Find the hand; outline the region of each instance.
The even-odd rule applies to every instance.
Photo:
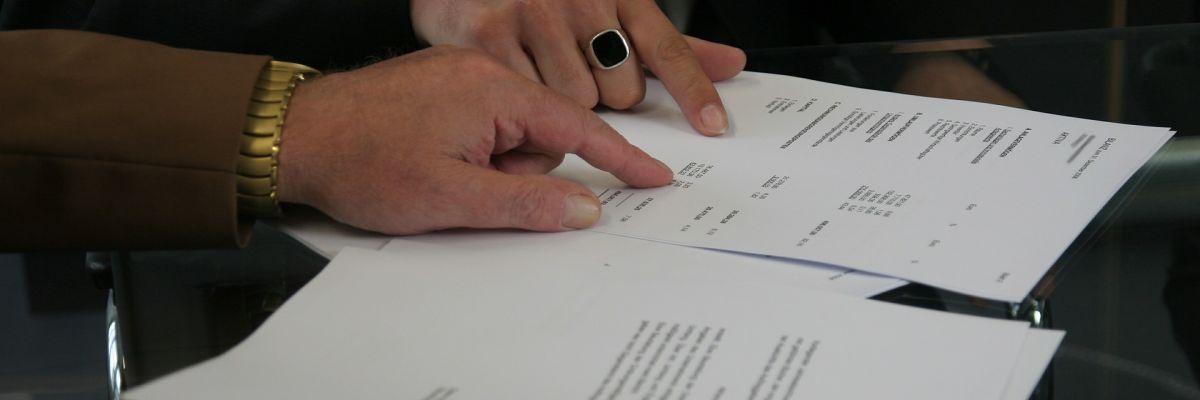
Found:
[[[906,67],[893,89],[898,92],[922,96],[972,101],[1003,105],[1018,108],[1026,108],[1026,104],[1017,96],[993,80],[980,70],[957,54],[949,53],[917,53],[908,58]]]
[[[282,201],[312,205],[336,219],[361,228],[391,234],[409,234],[454,227],[514,227],[548,232],[588,227],[599,218],[600,203],[588,189],[576,183],[541,175],[560,164],[565,153],[573,153],[635,187],[666,185],[673,176],[670,169],[632,145],[589,110],[511,71],[480,51],[437,47],[352,71],[327,76],[298,85],[288,110],[279,155],[278,193]]]
[[[599,103],[615,109],[626,109],[641,102],[646,91],[642,63],[662,81],[694,128],[704,135],[719,135],[728,129],[728,116],[712,82],[732,78],[745,66],[745,54],[738,49],[681,35],[652,0],[413,0],[411,4],[414,28],[418,36],[432,44],[450,44],[483,49],[526,77],[542,83],[590,108]],[[623,29],[631,43],[630,57],[624,64],[609,70],[598,69],[588,61],[584,52],[593,36],[602,31],[614,28]]]

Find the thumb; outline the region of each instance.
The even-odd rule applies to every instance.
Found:
[[[563,179],[540,175],[513,175],[490,169],[481,168],[468,164],[461,164],[461,175],[468,184],[459,186],[463,191],[457,195],[469,209],[460,214],[467,220],[454,225],[478,228],[516,228],[538,231],[560,231],[590,227],[599,219],[601,211],[600,203],[593,193],[584,186]]]

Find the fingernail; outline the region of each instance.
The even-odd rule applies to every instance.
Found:
[[[710,104],[703,107],[701,111],[701,122],[706,130],[710,133],[715,134],[722,134],[726,132],[728,128],[728,120],[725,111],[719,106],[715,104]]]
[[[592,197],[576,194],[568,195],[564,200],[564,205],[563,214],[561,222],[562,226],[573,229],[581,229],[589,227],[595,224],[599,218],[601,212],[600,205],[596,199]]]

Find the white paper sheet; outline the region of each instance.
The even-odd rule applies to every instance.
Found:
[[[397,244],[392,246],[393,251],[404,251],[404,244],[419,243],[452,246],[466,246],[446,249],[454,252],[473,251],[483,248],[493,251],[512,249],[532,252],[555,248],[568,248],[581,259],[596,260],[593,266],[626,265],[617,261],[623,257],[645,257],[651,265],[686,265],[692,268],[683,272],[695,275],[686,278],[704,279],[702,274],[717,275],[715,279],[780,280],[791,282],[796,288],[829,291],[857,297],[870,297],[902,286],[908,282],[899,279],[797,260],[755,255],[742,255],[673,245],[587,231],[567,232],[552,234],[518,231],[479,230],[475,231],[451,231],[396,238]],[[319,254],[331,259],[344,248],[351,247],[376,250],[384,248],[393,237],[362,231],[339,223],[322,214],[312,213],[289,213],[288,219],[274,222],[279,229]],[[568,253],[539,254],[539,262],[551,265]]]
[[[478,260],[443,251],[410,251],[402,256],[348,248],[246,341],[222,356],[128,392],[126,399],[290,399],[368,398],[393,399],[635,399],[647,398],[696,399],[862,399],[867,398],[1000,399],[1029,330],[1023,323],[962,316],[773,285],[660,282],[641,268],[622,269],[623,273],[598,273],[591,269],[547,266],[538,271],[512,272],[537,256],[495,257],[492,268],[459,268]]]
[[[742,282],[750,284],[780,284],[799,290],[818,290],[865,298],[908,284],[903,280],[850,270],[843,268],[772,257],[739,254],[667,244],[587,231],[552,233],[539,233],[515,231],[452,231],[415,236],[395,238],[381,250],[401,256],[414,252],[444,252],[457,253],[460,260],[474,259],[473,263],[464,263],[463,267],[489,269],[498,267],[491,265],[491,260],[507,257],[527,257],[530,261],[525,264],[508,263],[504,267],[512,273],[536,272],[548,266],[559,268],[583,268],[607,270],[638,268],[652,280],[663,282]]]
[[[1065,336],[1065,331],[1037,329],[1030,329],[1028,335],[1019,355],[1003,397],[1004,400],[1028,400],[1032,394]]]
[[[292,237],[311,250],[327,258],[332,259],[344,248],[349,247],[376,250],[381,248],[387,244],[391,236],[365,231],[340,223],[313,209],[288,210],[285,218],[268,222],[273,224],[281,231]]]
[[[912,280],[972,295],[1007,301],[1020,301],[1113,194],[1173,134],[1168,129],[1111,124],[978,103],[919,97],[865,90],[777,75],[746,73],[717,85],[734,124],[724,137],[708,138],[695,134],[657,81],[649,82],[646,101],[629,112],[604,112],[602,116],[628,139],[676,169],[676,183],[669,188],[631,189],[572,158],[554,173],[594,187],[604,206],[604,215],[594,230],[679,244],[816,261]]]

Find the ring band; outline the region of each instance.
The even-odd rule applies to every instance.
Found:
[[[622,32],[618,29],[609,29],[600,32],[592,37],[587,48],[588,55],[591,62],[596,68],[603,70],[607,70],[615,68],[623,64],[630,57],[630,49],[628,41]]]

